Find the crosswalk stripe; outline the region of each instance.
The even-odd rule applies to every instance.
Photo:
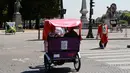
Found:
[[[130,60],[130,58],[118,58],[114,59],[96,59],[96,61],[123,61]]]
[[[129,62],[125,61],[127,62],[121,61],[123,62],[104,62],[111,65],[116,65],[119,64],[117,65],[126,64],[130,64],[130,60]]]
[[[130,52],[113,52],[115,53],[111,52],[113,53],[107,52],[109,53],[91,53],[85,54],[87,53],[82,53],[80,54],[84,54],[88,56],[92,56],[103,55],[119,55],[123,54],[121,55],[126,54],[130,54]]]
[[[130,66],[119,66],[119,68],[124,69],[130,69]]]
[[[91,54],[96,53],[110,53],[114,52],[112,53],[117,52],[130,52],[130,50],[126,49],[127,50],[93,50],[89,51],[91,50],[86,50],[79,53]]]
[[[88,55],[88,58],[117,58],[126,57],[130,57],[130,55],[114,55],[108,56],[110,55],[106,56],[105,55],[103,56],[95,56],[89,57]],[[87,55],[86,54],[86,56],[87,56]]]
[[[130,50],[128,49],[122,49],[124,50],[120,49],[122,50],[91,50],[79,52],[81,53],[81,56],[85,56],[86,57],[94,60],[97,61],[103,62],[107,64],[115,66],[121,69],[130,69]]]

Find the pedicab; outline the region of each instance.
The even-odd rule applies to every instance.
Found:
[[[63,65],[65,63],[71,63],[71,61],[74,65],[75,70],[78,71],[79,71],[79,70],[81,66],[81,57],[79,52],[80,50],[81,33],[81,21],[77,19],[54,19],[50,20],[45,20],[45,22],[43,32],[43,37],[42,37],[44,41],[44,51],[45,49],[44,60],[45,70],[48,71],[50,70],[52,65],[56,66],[59,65]],[[79,34],[78,32],[79,37],[54,37],[48,38],[48,35],[51,30],[52,29],[56,27],[60,27],[65,28],[75,27],[80,29],[78,29]]]
[[[13,34],[17,33],[16,32],[15,22],[6,22],[5,27],[5,34],[9,33]]]

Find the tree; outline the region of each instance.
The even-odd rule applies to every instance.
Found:
[[[42,18],[51,18],[58,17],[59,13],[59,0],[22,0],[21,4],[22,4],[21,14],[22,14],[24,20],[36,20],[36,23],[38,19],[37,18],[37,17]],[[36,28],[38,28],[38,24],[36,24]]]
[[[122,24],[127,24],[129,23],[125,20],[119,20],[119,23]]]
[[[40,11],[41,9],[40,13],[41,17],[50,18],[58,17],[59,13],[59,0],[48,0],[50,1],[46,0],[42,0],[43,2],[41,3],[41,7]]]
[[[43,18],[53,18],[58,17],[59,13],[59,0],[23,0],[21,1],[22,9],[21,7],[20,12],[22,15],[22,19],[25,20],[35,20],[38,18],[36,17]],[[7,21],[11,20],[12,21],[14,13],[14,4],[16,0],[1,0],[0,5],[0,22]],[[39,24],[35,25],[38,26],[38,25]]]
[[[122,13],[121,18],[120,16],[121,20],[125,20],[129,23],[127,24],[130,24],[130,12],[124,12],[126,13]]]
[[[1,0],[0,5],[0,29],[2,27],[2,23],[7,19],[7,3],[6,5],[7,1],[8,0]]]
[[[14,13],[14,6],[15,0],[7,0],[8,12],[8,19],[6,20],[11,21],[12,21]]]

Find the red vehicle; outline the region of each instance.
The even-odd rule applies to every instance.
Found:
[[[43,32],[44,48],[45,49],[44,60],[45,69],[48,71],[50,68],[51,70],[51,66],[52,64],[56,66],[57,65],[62,65],[67,62],[71,62],[74,63],[74,68],[75,66],[76,71],[80,71],[79,70],[81,66],[81,60],[80,62],[81,57],[79,52],[80,50],[81,32],[81,21],[77,19],[55,19],[51,20],[45,20]],[[79,28],[79,37],[72,37],[74,38],[70,37],[71,38],[67,37],[54,37],[48,38],[48,34],[52,31],[51,30],[55,28],[56,27],[68,28],[74,27]]]

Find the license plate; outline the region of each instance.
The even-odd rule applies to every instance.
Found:
[[[59,58],[60,56],[60,54],[54,54],[54,58]]]

